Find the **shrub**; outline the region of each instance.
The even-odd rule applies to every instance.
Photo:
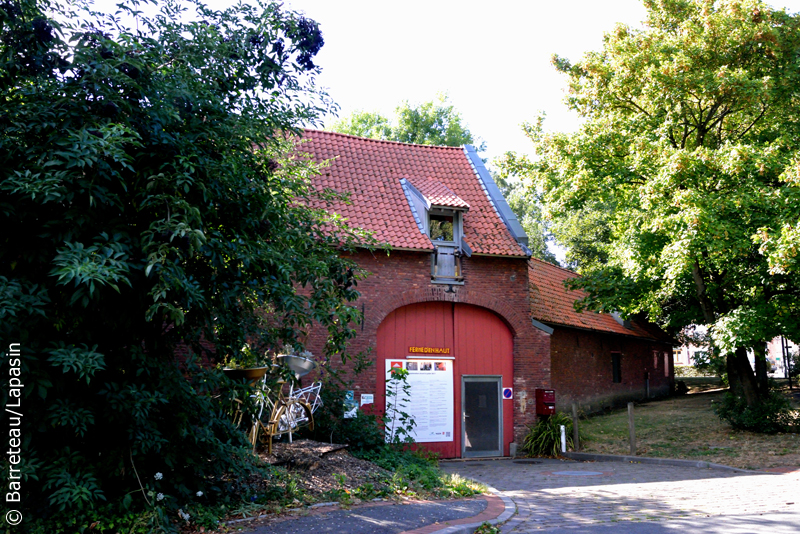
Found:
[[[747,406],[745,399],[730,392],[726,393],[722,401],[714,410],[721,419],[730,423],[733,428],[760,433],[771,434],[784,431],[797,422],[797,417],[792,413],[789,401],[781,394],[773,391],[760,403],[753,406]]]
[[[18,366],[25,385],[24,416],[17,422],[24,452],[21,532],[31,531],[33,518],[48,522],[43,531],[56,533],[69,513],[76,519],[65,530],[76,533],[102,512],[122,517],[144,515],[171,528],[202,490],[204,502],[225,503],[238,493],[237,483],[257,468],[243,437],[228,418],[221,394],[233,385],[213,365],[252,340],[260,353],[294,341],[314,323],[328,331],[326,351],[346,358],[345,346],[358,320],[356,281],[364,275],[344,253],[361,235],[320,210],[308,208],[321,195],[310,184],[316,165],[286,155],[293,147],[284,135],[319,121],[328,99],[313,88],[313,58],[322,42],[317,23],[270,2],[234,5],[221,11],[204,7],[201,0],[155,1],[158,16],[138,13],[139,1],[122,1],[119,25],[87,12],[89,3],[78,0],[13,0],[0,3],[0,206],[0,338],[22,350],[18,359],[3,345],[0,366]],[[135,28],[123,28],[132,12],[138,12]],[[7,380],[0,387],[3,398],[11,398]]]
[[[571,417],[564,413],[556,413],[556,414],[540,420],[535,426],[531,427],[527,436],[525,437],[522,448],[525,452],[533,456],[558,456],[561,448],[560,443],[561,436],[560,431],[560,425],[565,426],[566,437],[567,441],[567,447],[574,449],[573,436],[573,426]],[[581,434],[580,439],[584,439]]]

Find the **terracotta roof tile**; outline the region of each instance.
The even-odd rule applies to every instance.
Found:
[[[413,178],[407,178],[414,186],[432,205],[446,207],[469,209],[469,204],[459,197],[445,185],[436,180]]]
[[[337,202],[330,208],[349,220],[351,225],[373,231],[377,240],[401,248],[432,250],[433,246],[428,236],[420,233],[399,180],[406,177],[435,205],[468,209],[463,218],[464,237],[474,254],[482,254],[525,257],[526,253],[516,241],[498,215],[481,185],[462,148],[415,145],[361,138],[337,133],[305,129],[303,136],[304,142],[298,146],[300,152],[308,153],[317,162],[332,160],[329,167],[313,180],[316,187],[350,192],[349,203]]]
[[[533,319],[548,324],[561,325],[664,341],[671,341],[668,335],[656,325],[642,321],[631,320],[630,328],[623,326],[611,315],[589,311],[577,312],[572,304],[587,294],[580,290],[567,290],[564,285],[565,280],[579,277],[580,275],[552,264],[533,258],[529,262],[529,277],[531,313]]]

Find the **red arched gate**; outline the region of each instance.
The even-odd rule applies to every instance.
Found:
[[[406,410],[417,419],[417,439],[422,445],[446,458],[509,455],[509,443],[513,440],[513,399],[504,399],[503,390],[513,386],[513,336],[505,322],[491,310],[472,305],[447,302],[426,302],[401,307],[390,313],[379,326],[377,338],[377,381],[375,407],[381,414],[386,406],[385,372],[393,366],[408,369],[411,392]]]

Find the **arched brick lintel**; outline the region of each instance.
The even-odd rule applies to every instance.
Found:
[[[434,286],[427,288],[419,288],[399,293],[384,294],[375,304],[373,309],[368,311],[365,326],[367,330],[376,331],[388,314],[397,309],[407,305],[425,302],[452,302],[469,304],[486,308],[494,312],[504,320],[511,330],[512,335],[516,338],[518,334],[525,331],[526,323],[524,317],[505,302],[487,293],[465,289],[457,286]],[[452,292],[448,289],[452,287]]]

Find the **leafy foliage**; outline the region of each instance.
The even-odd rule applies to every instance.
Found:
[[[571,417],[564,413],[559,413],[540,419],[535,425],[531,427],[523,442],[522,449],[527,453],[533,456],[550,456],[555,457],[559,456],[561,448],[561,436],[560,425],[565,426],[566,437],[567,441],[567,448],[574,448],[573,435],[573,425]],[[582,440],[585,438],[582,435],[578,437]]]
[[[744,398],[729,392],[724,395],[722,402],[715,406],[715,410],[721,419],[727,421],[733,427],[737,429],[770,434],[785,431],[798,422],[798,417],[792,411],[789,401],[781,393],[773,391],[765,398],[763,402],[753,406],[749,406]]]
[[[493,178],[525,231],[529,239],[528,245],[533,257],[555,264],[559,264],[554,254],[548,250],[548,242],[552,237],[549,226],[544,219],[541,206],[541,196],[537,194],[529,176],[525,172],[530,163],[526,156],[521,156],[512,152],[508,152],[501,157],[493,160]]]
[[[314,321],[329,330],[327,353],[344,359],[358,311],[347,304],[357,297],[356,282],[363,274],[338,252],[369,241],[322,211],[305,207],[332,194],[313,190],[309,178],[317,169],[305,159],[294,157],[291,136],[302,122],[313,124],[331,103],[313,88],[314,56],[323,42],[317,23],[274,4],[238,5],[218,12],[190,0],[197,21],[183,21],[181,3],[165,0],[153,18],[142,15],[135,0],[119,8],[136,19],[136,30],[114,18],[93,13],[82,2],[9,1],[0,5],[0,201],[0,339],[22,346],[24,483],[24,517],[47,519],[62,508],[86,512],[107,502],[118,510],[154,510],[144,491],[157,472],[163,473],[161,509],[171,517],[201,490],[210,503],[236,494],[236,476],[256,470],[241,435],[226,417],[226,392],[235,386],[212,366],[247,343],[259,353],[297,342]]]
[[[690,324],[706,324],[716,346],[726,358],[731,385],[744,394],[751,405],[765,393],[748,366],[744,348],[761,346],[776,335],[800,336],[796,316],[800,308],[800,274],[785,255],[791,232],[784,229],[800,220],[800,192],[796,178],[800,116],[796,94],[800,73],[796,60],[800,44],[800,17],[772,9],[758,0],[727,0],[713,3],[699,0],[647,0],[648,16],[644,30],[620,25],[606,35],[603,47],[574,63],[556,56],[553,64],[569,79],[568,105],[586,120],[575,134],[547,134],[540,122],[525,127],[539,156],[527,167],[545,202],[545,216],[554,221],[553,234],[571,248],[571,260],[579,265],[583,277],[570,282],[590,293],[579,305],[599,311],[620,311],[628,315],[643,313],[675,332]],[[594,230],[575,223],[591,220]]]
[[[408,143],[443,146],[460,146],[464,144],[475,144],[479,142],[478,151],[485,150],[485,143],[476,138],[462,121],[461,116],[449,102],[446,94],[439,94],[436,100],[414,105],[405,100],[396,108],[394,121],[376,112],[356,111],[349,116],[334,123],[329,129],[337,132],[364,137]]]

